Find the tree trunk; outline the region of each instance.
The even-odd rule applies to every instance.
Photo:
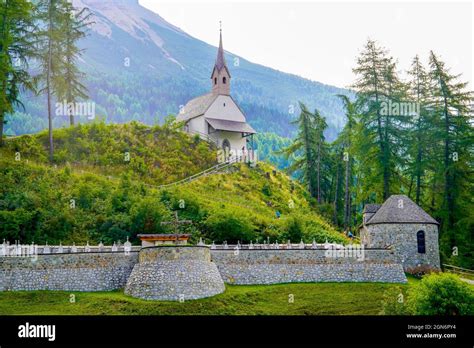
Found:
[[[338,164],[337,163],[336,168],[335,192],[334,201],[334,215],[333,217],[335,226],[336,225],[338,225],[337,210],[337,204],[339,197],[339,187],[340,165]]]
[[[383,191],[384,201],[389,198],[390,194],[390,150],[388,138],[389,118],[388,114],[385,118],[385,125],[384,146],[383,159],[384,157],[383,166]]]
[[[1,109],[0,112],[0,146],[1,148],[4,144],[3,137],[4,130],[5,114],[5,109]],[[6,18],[6,14],[9,2],[5,0],[4,4],[4,8],[5,12],[2,19],[2,29],[1,33],[2,37],[6,36],[5,33]],[[2,93],[6,93],[6,89],[7,85],[6,76],[5,76],[3,81],[2,88]],[[1,55],[4,49],[4,48],[3,44],[0,43],[0,53]]]
[[[51,103],[51,80],[52,58],[52,5],[50,0],[48,11],[49,11],[49,27],[48,50],[48,64],[46,84],[47,84],[46,88],[47,96],[48,117],[49,137],[49,158],[52,163],[53,159],[54,152],[53,143],[53,132]]]
[[[350,166],[350,156],[348,155],[345,168],[345,191],[344,204],[345,202],[344,209],[344,226],[345,230],[348,227],[350,218],[350,203],[349,199],[350,194],[349,189]]]
[[[68,112],[70,121],[70,126],[74,126],[75,122],[74,117],[74,113],[73,115],[72,110],[69,109],[69,107],[67,108]],[[72,103],[72,98],[70,93],[68,91],[68,96],[67,105],[69,105],[69,103]]]
[[[306,174],[308,182],[308,188],[311,196],[315,198],[315,189],[313,183],[313,176],[312,172],[313,168],[313,163],[311,153],[310,143],[309,128],[308,120],[307,115],[303,112],[302,116],[303,118],[303,126],[304,130],[305,144],[306,167],[307,172]]]
[[[0,146],[1,148],[4,144],[3,136],[4,128],[4,113],[0,111]]]
[[[444,95],[444,105],[445,127],[445,146],[444,161],[445,185],[444,192],[445,190],[446,213],[446,219],[444,223],[443,229],[446,233],[452,225],[453,204],[452,183],[452,177],[450,161],[450,141],[449,124],[449,120],[448,103],[446,95]]]
[[[413,173],[410,177],[410,181],[408,193],[408,197],[412,198],[410,197],[412,197],[412,192],[414,177]]]
[[[321,139],[319,139],[318,146],[318,151],[317,170],[317,198],[318,204],[321,204],[321,199],[320,180],[320,172],[321,154]]]
[[[420,204],[421,184],[421,164],[422,156],[421,145],[419,142],[418,147],[417,159],[416,178],[416,204],[418,205]]]

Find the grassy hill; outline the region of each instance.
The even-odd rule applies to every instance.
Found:
[[[178,211],[180,218],[193,219],[193,224],[186,227],[186,231],[193,234],[193,242],[202,237],[209,242],[264,240],[294,241],[305,240],[346,242],[346,238],[314,211],[304,188],[268,164],[260,163],[255,169],[243,164],[236,164],[225,173],[214,174],[181,186],[160,190],[157,185],[174,182],[213,166],[216,158],[216,149],[207,143],[164,126],[149,127],[136,122],[120,125],[108,125],[98,123],[54,130],[55,150],[54,165],[49,164],[47,157],[47,132],[9,139],[5,147],[0,150],[0,179],[3,184],[0,189],[0,237],[11,241],[19,239],[23,243],[86,243],[123,241],[128,237],[137,244],[137,233],[169,233],[160,223],[171,218],[173,211]],[[276,218],[276,210],[281,213],[281,218]]]
[[[419,280],[409,277],[409,284],[367,283],[310,283],[267,285],[226,285],[226,291],[216,296],[204,299],[184,301],[183,303],[166,301],[150,301],[138,299],[125,295],[122,291],[89,293],[75,292],[75,303],[69,303],[71,292],[51,291],[5,292],[0,293],[0,314],[5,315],[380,315],[383,310],[383,302],[387,294],[400,293],[406,294],[408,289],[416,284]],[[288,299],[289,294],[293,294],[294,302],[290,303]]]

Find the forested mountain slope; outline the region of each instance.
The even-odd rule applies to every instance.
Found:
[[[156,14],[140,6],[137,0],[73,0],[77,8],[88,7],[94,15],[89,35],[80,42],[84,51],[80,66],[86,74],[85,83],[88,88],[90,99],[96,103],[95,115],[112,123],[121,123],[136,120],[149,124],[162,123],[165,116],[179,112],[179,107],[194,97],[208,92],[210,88],[210,75],[215,60],[217,48],[195,38],[172,25]],[[327,133],[332,140],[344,122],[342,105],[336,95],[350,93],[345,90],[255,64],[227,51],[225,55],[232,75],[232,94],[246,114],[251,125],[258,131],[272,132],[286,137],[293,136],[294,126],[289,122],[299,114],[298,101],[303,101],[311,109],[317,107],[326,118],[329,125]],[[14,114],[9,116],[6,133],[12,135],[36,132],[47,127],[46,104],[43,98],[28,94],[22,98],[27,110],[20,109]],[[56,117],[54,123],[57,127],[68,122],[66,117]],[[80,122],[88,122],[87,118],[83,117]],[[218,42],[218,33],[216,29],[216,45]]]

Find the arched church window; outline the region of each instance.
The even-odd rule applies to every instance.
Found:
[[[420,231],[417,232],[417,241],[418,253],[426,253],[425,238],[425,232],[420,230]]]
[[[226,150],[230,150],[230,143],[228,139],[224,139],[222,145],[222,147],[224,150],[228,149]]]
[[[214,83],[216,86],[217,82],[217,77],[215,77],[214,79]]]
[[[223,77],[223,83],[226,84],[226,77]]]

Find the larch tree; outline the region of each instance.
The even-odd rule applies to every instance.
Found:
[[[431,120],[427,108],[427,104],[429,92],[429,82],[428,75],[417,54],[413,60],[411,67],[408,73],[410,80],[408,83],[408,92],[410,100],[417,104],[417,113],[411,118],[410,135],[408,146],[408,151],[410,158],[409,170],[410,184],[409,196],[412,196],[412,189],[413,181],[415,186],[414,195],[416,204],[420,205],[422,190],[425,175],[430,166],[431,158],[429,149],[430,145],[433,141],[433,136]]]
[[[63,19],[60,23],[59,30],[63,33],[64,43],[61,47],[62,51],[60,57],[60,63],[59,67],[57,99],[67,105],[67,111],[71,125],[75,125],[75,116],[73,111],[69,106],[75,104],[79,99],[88,99],[87,89],[81,81],[86,75],[80,71],[77,65],[77,61],[81,56],[83,51],[78,46],[78,41],[86,36],[87,28],[91,23],[91,14],[87,8],[83,8],[80,10],[75,9],[72,4],[67,1],[63,5]]]
[[[317,170],[316,166],[317,160],[316,150],[318,146],[317,139],[317,135],[315,129],[315,120],[314,116],[303,103],[299,104],[301,111],[299,117],[291,123],[298,125],[298,133],[292,144],[281,151],[288,159],[291,155],[296,158],[287,170],[293,172],[301,171],[304,182],[307,184],[309,192],[312,197],[317,197],[318,188],[317,179]]]
[[[34,55],[34,39],[31,34],[34,28],[32,13],[33,13],[33,5],[28,0],[5,0],[0,2],[0,146],[3,146],[4,127],[6,114],[13,112],[15,106],[22,106],[20,99],[20,93],[22,89],[32,89],[33,87],[30,75],[28,71],[28,59]]]
[[[322,203],[322,192],[321,188],[323,179],[323,170],[325,166],[327,152],[324,133],[328,125],[324,117],[323,117],[316,108],[313,115],[314,123],[314,133],[317,146],[316,151],[316,160],[317,182],[317,197],[318,205]]]
[[[38,94],[45,94],[47,101],[49,152],[49,158],[52,163],[54,153],[53,132],[53,100],[54,96],[58,96],[63,85],[62,68],[62,64],[65,40],[65,34],[62,30],[65,20],[69,15],[66,8],[67,0],[39,0],[36,9],[37,13],[36,17],[40,24],[41,29],[37,31],[38,43],[38,58],[39,72],[34,78]]]
[[[353,181],[352,174],[353,176],[353,156],[352,141],[356,117],[357,115],[357,107],[355,103],[350,100],[346,95],[339,95],[343,103],[346,113],[347,121],[337,140],[342,143],[343,151],[343,155],[342,159],[345,165],[344,186],[344,228],[348,228],[351,224],[351,204],[352,206],[351,188]]]
[[[447,67],[432,51],[429,60],[430,94],[429,109],[434,115],[434,125],[438,127],[442,146],[442,161],[439,167],[443,177],[443,191],[440,217],[442,221],[442,236],[452,248],[457,245],[457,236],[453,228],[456,221],[462,216],[470,213],[463,210],[472,208],[472,203],[465,193],[471,188],[474,139],[472,109],[473,97],[472,92],[467,90],[467,83],[459,81],[460,75],[452,75]]]
[[[399,123],[403,121],[401,116],[392,106],[397,106],[403,94],[402,84],[399,80],[396,73],[396,64],[385,49],[380,47],[373,41],[369,39],[364,50],[358,58],[357,65],[353,70],[356,75],[356,80],[353,86],[357,94],[357,102],[361,107],[358,121],[360,125],[357,141],[363,144],[363,152],[361,168],[370,172],[365,175],[366,181],[369,177],[375,181],[366,182],[376,194],[380,194],[379,200],[385,200],[391,195],[391,185],[394,180],[396,165],[395,161],[400,158],[396,154],[399,150],[397,142],[400,129]]]

